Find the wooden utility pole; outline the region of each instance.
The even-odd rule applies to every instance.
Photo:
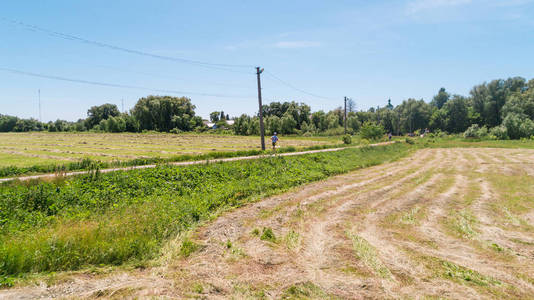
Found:
[[[262,101],[261,88],[261,84],[260,75],[263,71],[265,69],[260,69],[260,67],[256,67],[257,73],[257,80],[258,92],[259,112],[260,129],[261,141],[261,149],[265,151],[265,142],[264,131],[263,114]]]
[[[344,134],[347,134],[347,98],[345,95],[344,100]]]

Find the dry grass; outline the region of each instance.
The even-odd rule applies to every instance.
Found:
[[[67,162],[87,158],[108,162],[116,160],[124,161],[139,158],[151,158],[156,157],[167,158],[179,155],[198,155],[215,151],[219,152],[247,150],[259,150],[259,137],[203,134],[186,134],[146,133],[141,134],[131,133],[62,133],[32,132],[30,133],[0,133],[0,167],[10,166],[27,167],[35,165]],[[301,137],[281,137],[278,147],[305,147],[330,144],[340,144],[338,138],[320,137],[307,138]]]

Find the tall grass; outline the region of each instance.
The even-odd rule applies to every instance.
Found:
[[[397,159],[408,154],[414,148],[406,144],[395,144],[387,146],[357,149],[351,148],[340,151],[311,154],[289,157],[269,157],[256,160],[230,162],[180,167],[163,165],[156,168],[124,171],[95,175],[91,174],[49,182],[6,183],[0,186],[0,276],[17,276],[23,273],[68,270],[74,270],[93,265],[118,265],[128,262],[151,259],[159,255],[163,243],[197,223],[208,219],[222,209],[241,206],[260,197],[284,191],[292,187],[356,169]]]

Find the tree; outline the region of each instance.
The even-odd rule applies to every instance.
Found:
[[[107,103],[99,106],[92,106],[87,112],[86,126],[89,130],[102,121],[100,120],[106,120],[110,117],[114,117],[120,115],[120,112],[115,104],[111,104]]]
[[[289,112],[286,112],[282,118],[281,119],[281,132],[285,134],[290,134],[295,132],[297,125],[297,123],[293,117]]]
[[[470,93],[472,97],[473,109],[480,115],[483,125],[490,127],[498,126],[502,120],[502,116],[501,111],[506,102],[507,98],[512,94],[522,91],[526,86],[525,78],[515,77],[514,78],[494,80],[489,83],[485,83],[473,87]]]
[[[445,103],[449,100],[450,96],[450,94],[446,92],[445,88],[442,87],[438,92],[438,94],[434,96],[434,97],[430,104],[438,108],[438,109],[442,108]]]
[[[148,96],[139,100],[132,110],[132,114],[139,122],[140,130],[154,130],[167,132],[174,128],[184,131],[189,131],[199,126],[202,126],[202,119],[199,117],[195,117],[194,106],[189,98],[183,97],[159,96]]]
[[[282,126],[281,120],[278,116],[274,115],[273,115],[266,118],[266,127],[269,134],[273,134],[275,132],[281,132]]]
[[[448,132],[455,133],[464,132],[470,125],[469,121],[468,106],[467,99],[461,96],[455,95],[452,100],[446,102],[443,108],[446,114],[446,129]]]
[[[327,129],[327,126],[326,115],[324,111],[321,110],[313,113],[312,114],[311,121],[312,123],[318,131],[323,131]]]
[[[224,111],[222,111],[220,112],[220,116],[219,120],[226,120],[226,117]]]
[[[370,122],[368,122],[364,123],[361,128],[360,133],[361,137],[370,140],[375,140],[380,138],[385,134],[384,129],[382,126],[377,124],[377,123],[368,121]]]
[[[360,123],[357,116],[355,115],[349,115],[347,119],[347,124],[348,128],[352,129],[355,133],[356,132],[360,129]]]
[[[429,126],[430,118],[432,114],[432,110],[431,106],[422,100],[409,99],[404,101],[394,109],[399,114],[400,122],[400,128],[403,133],[408,132],[413,132],[418,129],[424,129]]]
[[[249,125],[251,119],[248,115],[244,114],[241,115],[241,116],[234,119],[234,121],[233,130],[236,135],[247,135],[247,133]]]
[[[251,119],[247,133],[249,135],[259,135],[260,133],[260,129],[259,118],[257,117],[255,117]]]
[[[397,114],[398,113],[390,109],[386,106],[386,108],[381,109],[377,110],[378,119],[380,120],[380,124],[382,125],[386,132],[390,132],[393,133],[398,119]]]
[[[443,109],[435,109],[432,114],[429,123],[429,127],[431,130],[435,130],[439,129],[441,130],[445,130],[447,126],[447,112],[446,110],[442,108]]]
[[[213,123],[215,123],[219,121],[220,119],[220,112],[216,111],[210,113],[210,121]]]
[[[531,119],[534,119],[534,88],[529,88],[520,92],[516,92],[511,94],[508,98],[506,102],[501,111],[503,120],[510,113],[514,113],[526,116]],[[531,82],[534,86],[534,80],[531,80]]]
[[[13,116],[3,115],[0,114],[0,132],[12,132],[18,120],[18,118]]]
[[[529,138],[534,134],[534,122],[528,118],[524,115],[520,115],[515,113],[509,113],[503,121],[503,125],[506,129],[508,137],[512,139]]]

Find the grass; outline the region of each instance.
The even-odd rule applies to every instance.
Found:
[[[364,264],[370,268],[379,276],[383,278],[387,279],[391,278],[391,273],[389,269],[381,262],[377,255],[377,251],[368,241],[361,237],[355,234],[348,232],[347,235],[352,241],[353,247],[354,252],[358,259],[360,259]]]
[[[415,148],[404,143],[386,146],[357,149],[351,148],[340,151],[311,154],[289,157],[271,157],[252,160],[179,167],[165,165],[150,169],[122,171],[96,175],[90,174],[48,182],[34,181],[21,183],[13,182],[0,185],[0,275],[5,283],[11,278],[30,273],[76,270],[94,266],[110,266],[148,261],[161,255],[162,247],[166,242],[187,231],[200,222],[208,220],[223,210],[238,207],[264,196],[285,191],[293,187],[341,173],[398,159],[411,153]],[[182,256],[191,255],[196,249],[193,242],[184,241],[179,249]],[[266,229],[255,233],[267,240],[276,240],[275,234]]]
[[[137,134],[131,133],[63,133],[32,132],[28,133],[0,133],[0,177],[5,177],[26,174],[49,173],[58,169],[73,170],[87,169],[88,165],[82,165],[83,160],[98,164],[102,167],[125,166],[192,160],[199,160],[223,157],[229,157],[260,154],[259,137],[204,134],[189,134],[141,133]],[[311,149],[341,145],[341,140],[337,137],[300,137],[290,136],[280,139],[278,152],[289,152],[301,149]]]
[[[409,250],[409,254],[412,259],[421,263],[429,271],[431,278],[445,279],[461,285],[465,285],[473,288],[483,294],[488,294],[492,296],[492,298],[499,298],[508,299],[506,298],[517,299],[525,295],[518,294],[517,288],[500,281],[491,276],[483,274],[469,268],[441,258],[425,255]],[[422,280],[431,280],[429,278]]]
[[[450,230],[457,236],[467,239],[472,239],[478,235],[476,228],[478,222],[475,216],[467,209],[464,209],[459,211],[452,211],[447,221],[447,225]]]
[[[268,241],[274,243],[276,242],[276,237],[271,228],[263,228],[263,232],[261,236],[260,235],[260,239],[264,241]]]
[[[280,299],[335,299],[334,297],[329,295],[325,292],[319,287],[311,282],[305,282],[297,284],[291,286],[285,290]]]

